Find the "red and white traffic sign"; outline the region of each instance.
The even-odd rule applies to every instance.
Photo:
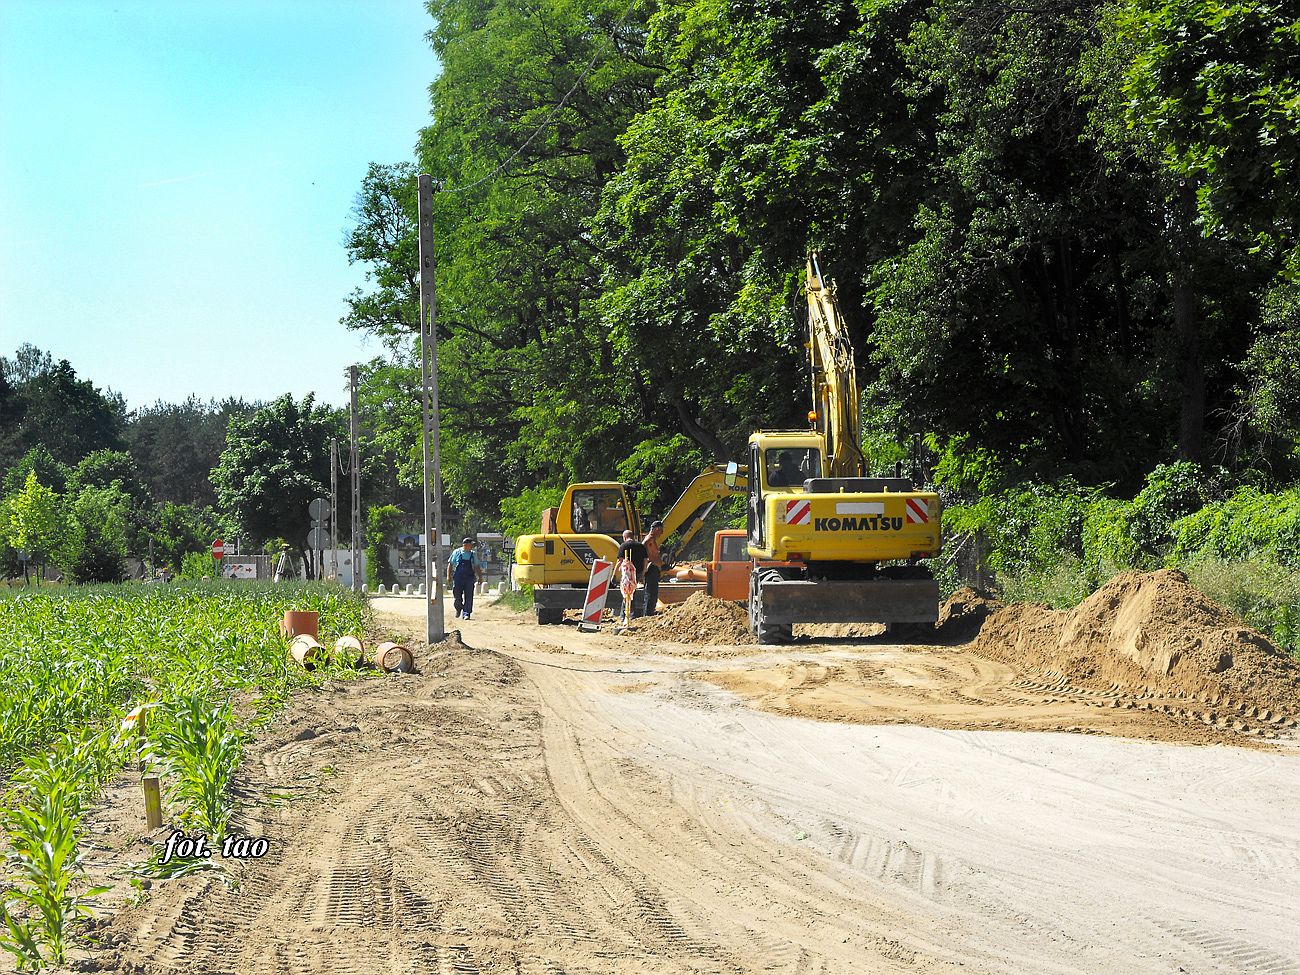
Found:
[[[212,543],[212,556],[216,559],[221,559],[225,552],[225,547],[222,539],[218,538]]]
[[[597,558],[592,562],[588,588],[583,610],[583,619],[578,628],[585,630],[598,629],[603,611],[608,597],[609,585],[612,575],[613,563],[604,559]]]

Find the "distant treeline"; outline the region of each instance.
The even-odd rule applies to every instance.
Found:
[[[914,434],[924,435],[937,475],[950,489],[1064,476],[1131,494],[1156,465],[1182,458],[1294,477],[1300,414],[1300,265],[1295,246],[1300,197],[1299,21],[1281,3],[1174,0],[1000,4],[951,0],[677,1],[627,5],[624,0],[432,0],[432,44],[443,69],[431,86],[432,123],[419,134],[418,164],[372,165],[359,196],[348,252],[372,271],[371,285],[353,294],[346,324],[387,337],[394,353],[367,369],[365,394],[385,435],[416,475],[418,421],[412,335],[417,323],[416,169],[443,181],[436,208],[444,452],[452,494],[480,513],[575,478],[620,476],[641,486],[646,508],[660,503],[665,484],[714,459],[737,458],[754,427],[801,424],[809,402],[799,282],[806,252],[817,248],[856,336],[870,448],[882,467],[904,454]]]
[[[275,554],[287,547],[305,556],[311,499],[329,496],[332,437],[339,439],[346,459],[347,421],[343,410],[286,395],[262,404],[235,399],[204,402],[192,396],[181,403],[162,403],[128,412],[121,396],[78,377],[72,365],[26,343],[11,357],[0,356],[0,578],[41,579],[51,567],[77,582],[118,581],[127,573],[129,558],[201,576],[214,570],[208,551],[214,537],[241,537],[246,552],[267,544]],[[398,483],[392,454],[370,436],[371,420],[363,416],[362,493],[366,507],[384,506],[397,527],[415,523],[405,512],[421,512],[419,501]],[[341,536],[346,540],[350,514],[348,477],[339,464]]]

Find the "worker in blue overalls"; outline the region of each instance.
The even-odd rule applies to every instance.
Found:
[[[462,548],[452,553],[447,565],[448,584],[452,587],[455,613],[458,619],[470,619],[473,607],[475,581],[482,582],[483,572],[473,551],[474,539],[466,536],[462,543]]]

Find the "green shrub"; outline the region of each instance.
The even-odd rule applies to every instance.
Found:
[[[1183,566],[1210,559],[1245,561],[1262,556],[1292,568],[1300,566],[1300,489],[1293,488],[1279,493],[1264,493],[1254,487],[1240,487],[1226,500],[1212,503],[1177,520],[1171,527],[1172,546],[1167,558],[1169,564]]]
[[[200,580],[204,578],[216,578],[219,574],[217,560],[208,552],[188,552],[183,555],[179,576],[183,579],[192,580]]]
[[[396,533],[401,526],[404,514],[396,505],[373,506],[366,512],[366,578],[369,585],[392,585],[397,583],[397,578],[389,562],[389,551],[392,544],[396,542]]]
[[[1267,634],[1276,642],[1300,659],[1300,571],[1293,566],[1282,565],[1265,555],[1247,560],[1232,562],[1205,560],[1187,565],[1184,569],[1191,583],[1211,598],[1240,617],[1251,626]]]
[[[1134,538],[1133,522],[1135,514],[1135,503],[1100,497],[1089,502],[1085,515],[1081,539],[1083,555],[1082,565],[1092,585],[1096,586],[1125,569],[1141,567],[1155,567],[1154,557],[1145,555]]]

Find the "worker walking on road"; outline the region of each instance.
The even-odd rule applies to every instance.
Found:
[[[453,552],[447,564],[448,582],[452,588],[456,618],[470,620],[473,608],[475,582],[483,580],[483,572],[473,551],[474,539],[466,536],[462,543],[462,549]]]
[[[634,599],[638,583],[644,575],[647,556],[646,546],[634,538],[633,532],[629,529],[623,532],[623,542],[619,550],[616,570],[623,599],[623,612],[625,625],[630,626],[631,619],[638,614],[634,606]]]
[[[658,591],[662,567],[663,554],[660,545],[660,539],[663,533],[663,521],[656,520],[651,525],[648,533],[643,540],[647,555],[644,577],[644,597],[642,615],[652,616],[657,614]]]

